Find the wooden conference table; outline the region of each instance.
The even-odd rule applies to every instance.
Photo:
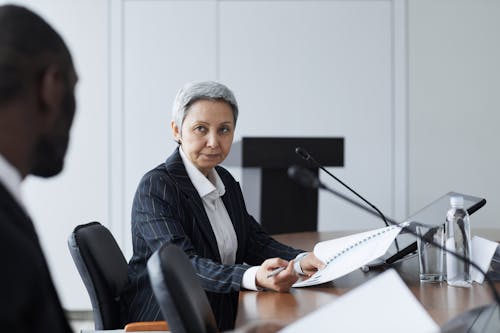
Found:
[[[247,323],[272,319],[288,324],[319,308],[380,273],[382,270],[372,270],[365,273],[359,269],[332,282],[312,287],[302,288],[294,288],[288,293],[244,291],[240,293],[239,306],[236,324],[237,329]],[[420,283],[419,278],[418,258],[415,256],[393,265],[407,285],[437,324],[441,326],[448,321],[470,309],[492,303],[493,297],[486,282],[481,285],[474,283],[471,288],[462,288],[450,287],[445,283]],[[310,251],[317,242],[344,236],[355,232],[304,232],[299,233],[275,235],[274,238],[281,242],[294,247]],[[484,229],[472,230],[472,234],[499,241],[500,237],[500,230]],[[495,283],[496,289],[500,291],[500,282]]]

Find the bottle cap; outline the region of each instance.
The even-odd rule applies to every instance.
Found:
[[[463,208],[464,204],[464,201],[462,196],[452,196],[450,199],[450,203],[452,207],[461,208]]]

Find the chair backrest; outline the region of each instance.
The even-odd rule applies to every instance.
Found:
[[[127,263],[122,252],[111,233],[108,229],[97,222],[93,222],[86,224],[77,226],[71,234],[68,240],[69,249],[77,268],[89,294],[93,310],[95,330],[116,329],[124,328],[120,313],[120,295],[128,282]]]
[[[217,332],[216,322],[209,302],[204,290],[203,290],[190,261],[185,253],[175,245],[165,244],[151,256],[147,264],[152,288],[165,320],[167,321],[171,332],[176,333],[190,332],[209,333]]]

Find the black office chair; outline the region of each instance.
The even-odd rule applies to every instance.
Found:
[[[170,329],[172,333],[194,332],[205,333],[212,333],[217,332],[216,322],[210,305],[207,297],[186,254],[175,245],[165,244],[151,256],[147,264],[149,274],[154,294],[162,312],[163,316],[167,321]]]
[[[127,264],[122,252],[110,231],[98,222],[93,222],[77,226],[71,234],[68,240],[69,249],[77,268],[89,294],[93,310],[95,329],[100,330],[122,329],[125,324],[121,317],[120,308],[120,294],[128,283]],[[124,331],[145,330],[169,330],[165,322],[141,322],[128,325]]]

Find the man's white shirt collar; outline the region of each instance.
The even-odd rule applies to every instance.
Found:
[[[17,169],[13,166],[4,158],[2,154],[0,154],[0,181],[13,196],[22,207],[23,204],[21,192],[21,185],[22,179],[21,175]]]

